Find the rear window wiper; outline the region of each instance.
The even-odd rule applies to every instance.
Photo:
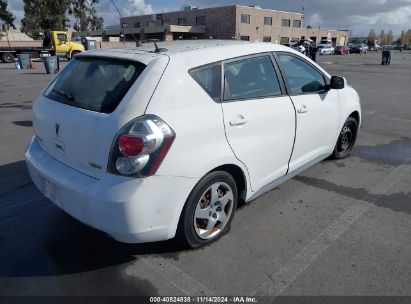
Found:
[[[64,99],[72,103],[76,101],[75,100],[74,96],[68,93],[61,90],[55,89],[53,87],[52,92],[60,96],[64,97]]]

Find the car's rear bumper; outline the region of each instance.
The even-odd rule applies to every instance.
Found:
[[[199,179],[180,177],[153,176],[148,178],[129,178],[107,174],[104,178],[99,180],[88,176],[69,167],[49,156],[39,145],[34,137],[26,153],[26,160],[30,175],[34,183],[41,192],[55,204],[69,214],[80,221],[108,234],[117,240],[128,243],[134,243],[158,241],[173,238],[175,234],[180,214],[186,200],[191,190]]]

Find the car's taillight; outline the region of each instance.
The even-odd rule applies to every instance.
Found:
[[[119,139],[119,148],[120,152],[126,156],[130,157],[137,156],[143,151],[144,147],[144,142],[142,137],[135,136],[131,135],[122,135]]]
[[[119,175],[139,177],[145,177],[153,175],[157,170],[170,148],[175,138],[175,133],[165,122],[156,116],[152,115],[145,115],[132,121],[122,128],[116,137],[112,145],[108,167],[108,172]]]

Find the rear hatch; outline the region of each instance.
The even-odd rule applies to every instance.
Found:
[[[76,170],[98,179],[106,173],[107,163],[113,139],[121,127],[128,121],[143,114],[150,97],[160,77],[150,73],[150,62],[153,58],[138,61],[134,60],[109,57],[93,56],[79,56],[67,65],[63,71],[39,97],[34,104],[33,111],[33,125],[35,135],[42,149],[55,159]],[[151,78],[150,84],[143,79]],[[157,74],[163,71],[156,69]],[[146,77],[149,73],[151,77]]]

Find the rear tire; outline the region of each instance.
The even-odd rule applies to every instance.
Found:
[[[13,63],[15,62],[15,58],[13,54],[11,53],[3,53],[1,57],[1,61],[5,63]]]
[[[348,117],[341,131],[333,152],[330,158],[337,159],[343,159],[348,157],[351,153],[355,143],[357,137],[358,129],[358,122],[352,117]]]
[[[226,172],[222,171],[216,171],[208,174],[199,181],[190,194],[182,211],[177,232],[176,239],[184,245],[188,247],[195,248],[203,246],[215,241],[229,231],[231,222],[234,216],[238,201],[237,188],[234,178]]]

